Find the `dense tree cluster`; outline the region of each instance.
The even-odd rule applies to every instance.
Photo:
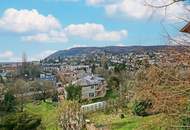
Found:
[[[3,117],[0,121],[0,129],[3,130],[37,130],[38,128],[40,129],[41,122],[41,118],[35,115],[29,113],[23,112],[21,113],[16,113],[7,115]]]
[[[66,96],[67,94],[67,99],[70,100],[80,100],[81,98],[81,87],[80,86],[72,85],[71,84],[66,87],[65,88],[65,89],[67,93]]]

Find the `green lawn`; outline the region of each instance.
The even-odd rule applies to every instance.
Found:
[[[127,116],[123,119],[122,119],[117,115],[109,115],[105,114],[102,112],[98,112],[96,113],[91,113],[89,117],[88,118],[97,125],[105,125],[112,129],[112,130],[164,130],[162,127],[162,129],[159,127],[162,123],[163,126],[162,115],[157,115],[145,117],[141,117],[130,115]]]
[[[27,109],[25,110],[34,114],[38,115],[42,117],[42,121],[43,125],[48,129],[46,130],[58,130],[57,126],[56,111],[56,105],[50,102],[39,102],[41,103],[36,104],[38,103],[31,103],[27,104],[25,109]]]
[[[103,112],[93,112],[95,113],[90,113],[88,117],[88,114],[87,116],[89,120],[97,125],[105,125],[112,129],[113,130],[166,130],[164,129],[160,129],[159,125],[164,125],[165,121],[162,120],[164,119],[163,115],[156,115],[145,117],[141,117],[130,115],[125,115],[125,118],[121,119],[118,115],[110,114],[106,114]],[[40,104],[32,103],[27,104],[26,108],[26,112],[27,111],[40,116],[42,117],[42,121],[43,125],[48,129],[46,130],[59,130],[57,126],[56,115],[56,105],[50,102],[45,103],[43,102],[38,103]]]
[[[117,99],[115,98],[119,97],[119,93],[116,91],[112,90],[108,90],[105,97],[107,99]]]
[[[159,126],[161,122],[160,117],[160,115],[155,115],[157,116],[141,117],[133,116],[122,119],[117,119],[113,121],[112,125],[112,129],[115,130],[146,130],[144,129],[149,130],[161,130]]]

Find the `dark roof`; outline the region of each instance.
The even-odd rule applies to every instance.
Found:
[[[73,82],[73,84],[76,84],[80,86],[87,86],[101,84],[101,82],[105,80],[104,78],[96,76],[88,76],[90,75],[87,76]]]
[[[190,33],[190,21],[186,26],[181,29],[180,32],[189,33]]]

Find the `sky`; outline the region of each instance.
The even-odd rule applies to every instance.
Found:
[[[178,30],[186,24],[178,18],[186,17],[187,13],[184,7],[189,7],[188,3],[180,2],[171,6],[166,9],[158,9],[152,8],[147,5],[164,5],[173,0],[147,0],[146,2],[143,0],[0,0],[0,62],[20,61],[23,53],[27,53],[28,60],[39,60],[59,50],[68,49],[74,47],[99,46],[126,46],[141,45],[145,46],[152,45],[163,45],[167,44],[167,35],[169,34],[174,37],[180,35]]]

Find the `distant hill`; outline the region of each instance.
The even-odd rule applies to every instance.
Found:
[[[148,52],[164,50],[169,47],[172,48],[180,48],[180,46],[171,46],[162,45],[158,46],[116,46],[98,47],[82,47],[72,48],[68,50],[62,50],[58,51],[44,59],[48,60],[51,59],[56,59],[60,57],[61,58],[75,56],[87,55],[100,54],[104,53],[117,54],[127,54],[132,52],[138,54],[143,54],[144,52]]]

